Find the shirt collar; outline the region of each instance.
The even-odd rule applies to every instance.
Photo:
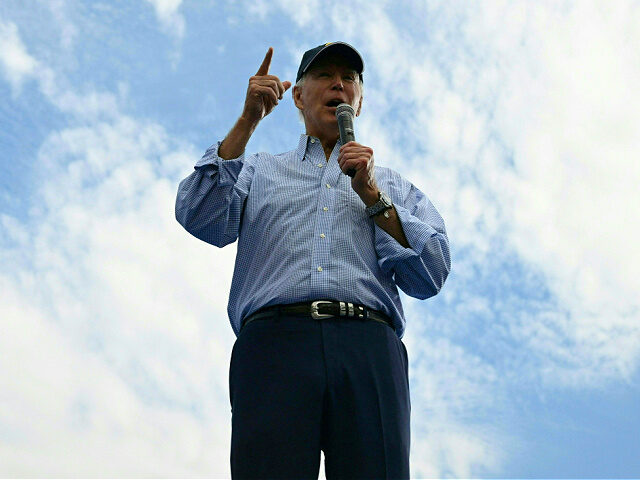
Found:
[[[299,161],[303,161],[304,160],[307,147],[308,141],[310,137],[309,136],[305,134],[301,134],[299,142],[296,151],[296,157]]]
[[[300,161],[304,160],[309,141],[312,138],[321,146],[320,140],[318,138],[301,133],[298,145],[296,151],[296,158]],[[339,137],[336,144],[338,149],[343,145]]]

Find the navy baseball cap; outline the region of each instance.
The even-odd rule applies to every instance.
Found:
[[[352,46],[344,42],[330,42],[319,46],[318,46],[305,52],[297,73],[296,82],[297,83],[313,62],[319,58],[324,53],[331,51],[344,56],[352,65],[362,80],[362,73],[364,69],[364,63],[362,58],[358,51]]]

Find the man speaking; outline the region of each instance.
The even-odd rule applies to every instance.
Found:
[[[279,154],[261,153],[247,155],[244,148],[259,122],[276,107],[292,84],[268,73],[274,49],[270,48],[255,76],[250,77],[243,112],[227,136],[213,145],[195,165],[195,170],[179,184],[175,216],[189,233],[219,248],[238,240],[236,260],[227,311],[237,339],[232,349],[229,382],[232,415],[231,470],[233,478],[318,478],[321,449],[324,453],[326,478],[409,478],[410,406],[407,352],[402,340],[406,324],[397,288],[416,298],[425,299],[438,293],[450,271],[449,243],[443,220],[425,194],[393,170],[374,165],[373,149],[354,141],[342,144],[335,110],[340,103],[352,106],[357,117],[361,112],[364,63],[360,54],[347,43],[333,42],[310,49],[302,57],[292,96],[307,129],[293,150]],[[401,144],[394,152],[403,155]]]

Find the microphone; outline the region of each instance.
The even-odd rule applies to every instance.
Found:
[[[351,141],[355,141],[355,136],[353,126],[353,120],[355,112],[352,106],[346,103],[340,103],[336,109],[336,115],[340,134],[340,138],[343,145]],[[353,169],[349,169],[346,174],[351,177],[355,176],[356,171]]]

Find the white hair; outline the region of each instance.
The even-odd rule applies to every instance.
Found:
[[[308,72],[305,72],[295,85],[297,87],[302,87],[305,81]],[[359,80],[360,92],[361,97],[363,96],[364,92],[363,80],[361,75],[358,75]],[[298,109],[298,115],[299,119],[303,124],[304,122],[304,117],[302,111],[303,110]]]

